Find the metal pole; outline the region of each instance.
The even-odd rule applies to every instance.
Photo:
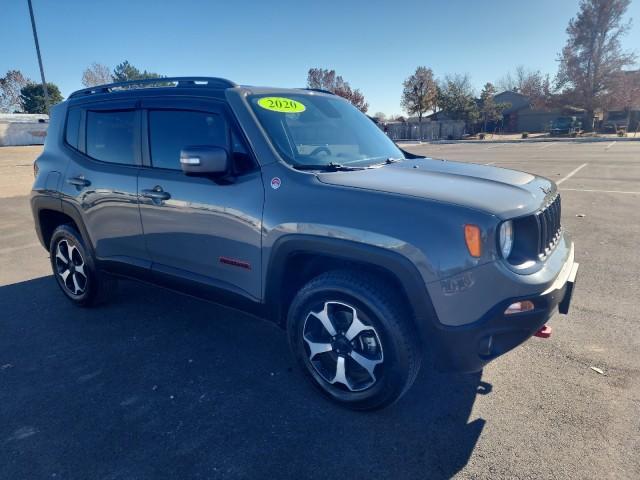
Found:
[[[45,103],[45,108],[47,113],[49,113],[49,104],[50,106],[48,91],[44,73],[39,44],[34,17],[32,4],[31,0],[27,0],[29,8],[31,22],[37,55],[41,77],[43,88]]]

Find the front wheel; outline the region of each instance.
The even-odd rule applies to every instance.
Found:
[[[291,305],[288,317],[288,332],[290,346],[295,357],[313,384],[331,399],[349,408],[360,410],[369,410],[382,408],[398,400],[412,384],[418,372],[421,361],[420,349],[410,318],[409,309],[394,292],[393,287],[384,282],[358,272],[344,271],[331,271],[323,274],[312,280],[299,291]]]

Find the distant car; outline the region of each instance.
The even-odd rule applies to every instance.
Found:
[[[615,133],[621,130],[627,131],[629,126],[628,124],[629,116],[628,112],[620,111],[609,112],[606,119],[602,125],[602,131],[610,133]]]
[[[553,120],[551,124],[550,131],[550,136],[576,136],[582,134],[582,122],[576,119],[576,117],[565,116],[563,117],[559,117]]]
[[[36,160],[31,204],[39,239],[49,252],[54,278],[64,295],[77,306],[92,307],[109,296],[118,277],[136,278],[243,309],[276,322],[287,331],[293,356],[316,387],[331,399],[355,410],[382,408],[400,398],[416,378],[424,353],[442,369],[474,372],[535,334],[549,335],[544,323],[557,311],[567,314],[578,267],[574,259],[574,246],[561,223],[561,198],[555,182],[527,173],[481,165],[436,160],[405,153],[349,102],[335,95],[311,90],[239,86],[225,79],[193,77],[130,82],[93,87],[76,92],[54,107],[43,154]],[[256,350],[237,353],[261,363]],[[250,323],[243,323],[243,335],[255,335]]]

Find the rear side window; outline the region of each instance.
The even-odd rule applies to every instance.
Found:
[[[149,134],[151,161],[153,167],[168,169],[180,170],[180,150],[187,146],[216,146],[228,148],[227,128],[223,117],[217,114],[193,111],[169,110],[149,110]]]
[[[134,134],[135,128],[135,111],[88,111],[86,121],[86,154],[95,159],[106,162],[132,165],[136,163]]]
[[[80,109],[75,108],[68,111],[67,117],[65,137],[66,143],[73,148],[78,149],[79,135],[81,115]]]

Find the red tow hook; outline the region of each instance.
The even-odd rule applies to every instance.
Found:
[[[534,336],[542,338],[548,338],[551,336],[552,332],[552,328],[549,326],[545,324],[534,334]]]

